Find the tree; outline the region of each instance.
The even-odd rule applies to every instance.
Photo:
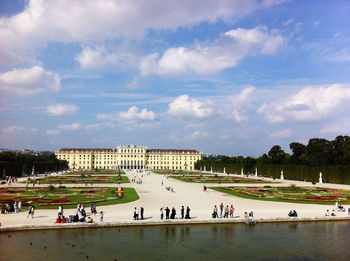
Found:
[[[282,164],[284,159],[285,159],[285,153],[281,148],[279,145],[274,145],[268,153],[268,155],[270,159],[271,163],[278,164]]]
[[[306,159],[310,165],[318,165],[316,166],[325,165],[332,165],[333,163],[333,154],[332,143],[329,141],[325,139],[314,138],[309,140],[309,142],[307,146],[307,155]]]
[[[294,164],[305,164],[306,162],[305,163],[306,150],[306,146],[303,144],[296,142],[294,142],[290,144],[290,149],[292,150],[291,163]]]

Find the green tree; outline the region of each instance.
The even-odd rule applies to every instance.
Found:
[[[285,158],[285,153],[281,148],[279,145],[274,145],[268,153],[268,155],[270,159],[271,163],[278,164],[282,164]]]
[[[294,142],[290,144],[290,149],[292,150],[291,161],[292,164],[305,164],[306,162],[305,163],[306,150],[306,146],[303,144],[296,142]]]

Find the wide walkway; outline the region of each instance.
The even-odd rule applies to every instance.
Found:
[[[181,206],[190,207],[192,220],[212,220],[211,216],[215,204],[219,208],[220,202],[227,206],[232,204],[235,208],[234,219],[239,220],[243,219],[244,211],[253,211],[256,220],[267,219],[289,219],[287,215],[290,210],[297,210],[300,219],[305,218],[323,218],[327,209],[333,209],[334,205],[303,204],[275,202],[253,200],[236,197],[209,189],[205,193],[203,190],[203,184],[195,183],[188,183],[175,180],[159,174],[153,174],[137,173],[135,170],[125,172],[131,181],[135,174],[137,177],[142,179],[142,184],[131,183],[121,185],[125,187],[134,187],[139,195],[140,199],[130,203],[115,205],[97,207],[97,212],[104,211],[104,223],[115,222],[127,223],[144,222],[156,222],[160,221],[160,207],[176,207],[177,213],[177,217],[180,217],[180,210]],[[0,216],[1,228],[26,225],[53,225],[57,216],[57,210],[36,210],[34,219],[27,218],[27,213],[1,214]],[[143,207],[145,210],[144,215],[146,219],[143,221],[133,221],[133,211],[134,207]],[[293,183],[299,186],[311,186],[311,182],[288,181],[284,180],[282,184],[273,184],[279,186],[292,184]],[[350,185],[322,184],[316,184],[321,186],[346,189],[350,189]],[[66,216],[75,214],[76,209],[65,209],[64,214]],[[347,217],[348,212],[337,212],[337,217]],[[172,186],[175,192],[167,191],[165,188]],[[258,184],[241,184],[248,186],[258,186]],[[95,221],[99,222],[99,216],[96,215]],[[96,184],[96,186],[107,186],[106,184]],[[220,186],[230,186],[228,183]],[[346,209],[350,207],[350,205],[345,205]],[[89,206],[86,207],[89,215]],[[109,183],[108,186],[116,186]],[[265,184],[259,184],[261,187]]]

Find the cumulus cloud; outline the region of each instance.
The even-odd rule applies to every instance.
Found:
[[[194,73],[202,75],[208,75],[213,74],[234,66],[238,64],[241,59],[248,55],[265,54],[273,55],[283,45],[285,40],[281,35],[274,31],[268,30],[265,26],[260,26],[252,29],[246,29],[240,28],[225,32],[212,46],[200,45],[196,45],[190,48],[182,47],[174,48],[170,48],[164,52],[162,56],[156,53],[151,54],[141,60],[140,67],[141,75],[146,76],[151,74],[168,75],[176,75],[190,73]]]
[[[156,126],[159,126],[159,122],[156,119],[156,114],[152,111],[145,108],[141,110],[136,106],[132,106],[126,111],[121,111],[117,113],[105,114],[101,114],[97,115],[97,119],[102,120],[114,121],[119,123],[122,127],[125,127],[129,129],[142,128],[152,128]]]
[[[202,102],[194,98],[192,99],[187,95],[182,95],[178,97],[172,102],[169,105],[168,113],[171,115],[183,117],[198,118],[204,118],[210,116],[212,113],[212,101]]]
[[[39,130],[36,128],[30,128],[23,126],[9,126],[7,127],[2,129],[1,131],[6,134],[12,134],[18,132],[25,132],[23,131],[30,132],[36,132]]]
[[[251,94],[255,91],[255,87],[248,87],[244,89],[237,95],[229,98],[229,103],[226,107],[225,105],[225,110],[223,113],[225,116],[232,117],[238,122],[242,122],[243,121],[248,120],[248,114],[252,112],[252,107],[250,103],[250,98]]]
[[[173,1],[155,0],[149,1],[131,0],[127,1],[117,0],[83,0],[79,1],[61,0],[44,1],[40,0],[31,0],[22,12],[11,17],[0,17],[0,41],[2,48],[0,48],[0,61],[5,62],[20,60],[24,53],[33,52],[38,48],[45,46],[49,42],[61,42],[65,43],[76,42],[98,42],[125,37],[132,38],[141,38],[147,29],[169,29],[173,30],[179,27],[190,26],[204,22],[214,22],[220,19],[229,20],[247,15],[259,9],[281,3],[276,0],[270,1],[249,0],[243,1],[237,0],[225,1],[207,0],[204,5],[201,1]]]
[[[97,47],[93,49],[89,47],[84,47],[81,52],[75,58],[79,63],[81,67],[85,69],[94,68],[114,67],[118,66],[119,67],[129,66],[134,63],[135,58],[134,55],[126,53],[116,53],[110,52],[102,47]]]
[[[62,124],[57,126],[56,128],[47,130],[46,133],[46,135],[58,135],[62,133],[62,131],[75,131],[80,130],[93,131],[98,129],[110,127],[114,127],[114,124],[110,123],[96,123],[84,125],[78,122],[74,122],[76,123],[68,124]]]
[[[48,91],[59,91],[61,87],[61,82],[59,74],[47,71],[43,68],[39,66],[33,66],[32,68],[26,69],[14,69],[10,71],[0,74],[0,90],[5,93],[17,94],[20,95],[29,95],[43,92]]]
[[[289,129],[285,129],[281,130],[274,132],[269,135],[270,137],[281,138],[287,138],[291,136],[291,130]]]
[[[73,104],[55,104],[51,105],[46,108],[46,112],[50,115],[54,116],[71,115],[78,113],[79,109],[79,108],[77,105]]]
[[[282,122],[287,120],[304,121],[321,119],[338,109],[343,105],[345,106],[345,102],[350,100],[350,88],[346,86],[337,84],[326,87],[306,87],[290,97],[279,99],[281,100],[270,103],[265,103],[258,109],[258,113],[265,115],[270,122]]]

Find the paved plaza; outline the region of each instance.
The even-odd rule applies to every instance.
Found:
[[[243,221],[245,211],[253,211],[256,222],[267,220],[276,219],[282,219],[289,220],[288,213],[291,210],[296,210],[299,214],[297,220],[306,219],[318,219],[325,218],[325,213],[327,209],[333,210],[335,205],[306,204],[275,202],[254,200],[237,197],[209,189],[206,191],[203,190],[203,184],[193,183],[188,183],[169,178],[164,175],[151,173],[148,176],[145,172],[139,173],[134,170],[125,172],[131,181],[135,176],[142,179],[142,184],[130,183],[122,184],[123,187],[134,187],[141,199],[133,202],[122,204],[97,207],[97,212],[104,211],[104,224],[152,223],[159,222],[184,222],[213,221],[212,216],[214,205],[218,207],[222,203],[226,206],[231,204],[235,207],[234,217],[227,220]],[[58,210],[43,210],[39,209],[35,211],[35,219],[27,218],[27,212],[4,214],[0,215],[1,229],[24,226],[44,226],[53,225],[57,217]],[[160,220],[160,207],[175,207],[177,212],[177,219],[168,221]],[[293,183],[299,186],[311,186],[311,182],[284,180],[283,183],[276,183],[268,184],[270,186],[288,186]],[[145,220],[133,221],[133,212],[134,206],[138,208],[143,207],[145,210],[144,214]],[[181,206],[185,207],[189,206],[191,210],[191,220],[183,220],[179,219]],[[216,186],[263,186],[267,184],[208,184],[208,188]],[[350,189],[350,185],[324,184],[315,184],[319,187]],[[75,215],[76,209],[64,209],[64,216]],[[337,217],[326,217],[332,219],[349,216],[347,211],[345,212],[337,212]],[[114,184],[94,184],[95,187],[102,186],[117,186]],[[11,187],[20,186],[25,186],[24,184],[14,183]],[[99,214],[94,219],[96,223],[99,223]],[[165,187],[172,187],[174,192],[168,191]],[[86,206],[87,214],[90,214],[90,206]],[[347,210],[350,205],[343,205]],[[217,219],[217,223],[224,219]],[[72,183],[65,186],[74,186]],[[270,182],[271,179],[264,178]],[[2,185],[2,187],[7,187],[7,185]],[[58,227],[63,224],[57,224]]]

